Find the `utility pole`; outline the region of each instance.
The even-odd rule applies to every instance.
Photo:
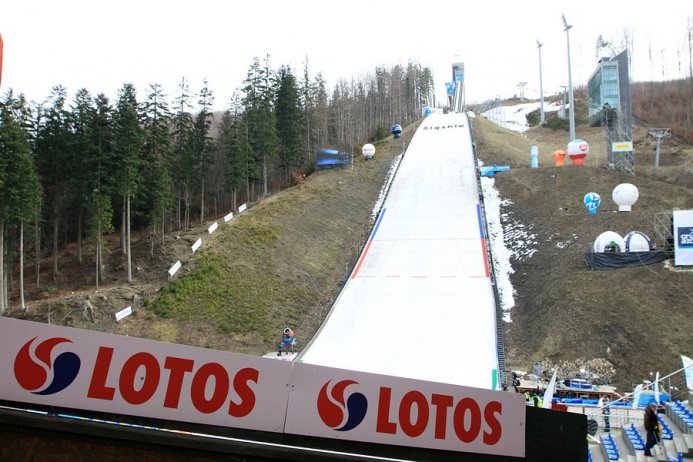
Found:
[[[539,72],[540,94],[540,125],[543,125],[545,123],[544,100],[543,91],[542,70],[541,47],[544,45],[537,40],[537,45],[539,57]]]
[[[656,145],[654,165],[655,168],[659,167],[660,151],[660,144],[662,138],[671,138],[671,133],[669,132],[669,128],[658,128],[656,129],[650,129],[648,134],[656,139]]]
[[[564,14],[563,13],[562,18],[564,26],[564,30],[566,33],[567,40],[568,68],[569,104],[569,119],[570,141],[573,141],[575,138],[575,125],[574,104],[574,100],[572,82],[571,62],[570,53],[570,48],[569,31],[573,26],[568,24]]]

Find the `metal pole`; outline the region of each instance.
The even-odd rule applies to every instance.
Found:
[[[657,135],[656,138],[656,147],[654,165],[655,168],[659,167],[660,152],[660,148],[661,136]]]
[[[564,25],[564,31],[566,32],[567,42],[568,66],[569,100],[569,119],[570,141],[573,141],[575,138],[575,127],[574,104],[572,81],[570,50],[569,31],[572,27],[572,25],[568,25],[564,14],[562,17]]]
[[[540,123],[542,126],[545,122],[544,101],[543,91],[542,70],[541,50],[542,44],[537,39],[537,45],[539,57],[539,66],[540,100]]]

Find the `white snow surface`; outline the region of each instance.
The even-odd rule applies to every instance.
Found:
[[[432,114],[420,125],[400,163],[369,239],[355,267],[321,328],[297,360],[309,364],[488,389],[498,386],[494,379],[498,367],[495,321],[495,302],[479,216],[479,190],[467,116],[463,114]],[[485,206],[492,210],[497,199],[488,192],[489,201]],[[498,258],[505,258],[499,249]]]
[[[509,106],[499,106],[484,112],[481,115],[490,121],[505,128],[522,134],[530,128],[527,122],[526,115],[536,110],[540,109],[540,102],[532,102]],[[544,104],[544,112],[554,112],[560,110],[561,104],[545,103]],[[567,111],[568,105],[565,106]]]

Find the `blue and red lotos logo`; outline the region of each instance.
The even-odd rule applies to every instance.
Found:
[[[57,393],[68,387],[75,379],[80,369],[81,363],[80,358],[73,352],[62,352],[51,362],[52,350],[61,343],[73,343],[69,339],[58,337],[50,338],[31,348],[36,336],[22,347],[15,358],[14,367],[15,378],[21,387],[30,392],[37,395],[49,395]]]
[[[364,394],[358,392],[350,394],[346,400],[344,394],[347,387],[354,384],[358,384],[358,382],[351,380],[344,380],[335,384],[328,393],[330,380],[323,386],[318,396],[317,405],[319,416],[326,425],[338,431],[348,431],[358,426],[364,419],[366,415],[368,407],[368,402]]]

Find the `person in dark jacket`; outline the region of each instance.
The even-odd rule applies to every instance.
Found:
[[[644,454],[647,456],[652,456],[651,450],[658,441],[657,431],[658,423],[657,413],[656,412],[657,404],[653,401],[648,404],[644,414],[644,425],[647,437]]]

